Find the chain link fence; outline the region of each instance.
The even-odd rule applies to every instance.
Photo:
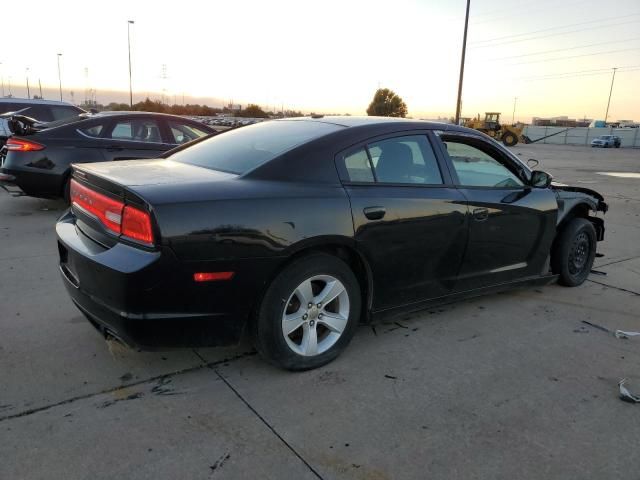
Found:
[[[592,140],[597,137],[603,135],[613,135],[621,137],[621,147],[631,147],[640,148],[640,128],[595,128],[579,127],[573,128],[545,126],[527,126],[523,133],[533,141],[559,132],[563,132],[540,141],[538,143],[562,145],[578,145],[589,146]]]

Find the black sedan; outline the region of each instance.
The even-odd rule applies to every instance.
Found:
[[[184,143],[215,133],[209,126],[179,116],[142,112],[105,112],[94,115],[84,115],[41,125],[31,125],[28,118],[13,121],[14,134],[0,151],[0,181],[17,186],[27,195],[48,198],[63,197],[68,198],[71,163],[80,163],[152,158],[159,157],[165,152]]]
[[[61,275],[74,303],[100,332],[141,348],[229,344],[238,341],[245,327],[263,356],[283,368],[298,370],[317,367],[331,361],[347,346],[360,321],[517,286],[544,284],[554,280],[569,286],[581,285],[589,275],[598,242],[604,238],[604,222],[599,214],[608,208],[601,195],[588,189],[552,185],[549,174],[531,170],[506,149],[482,133],[462,127],[424,122],[375,118],[337,117],[271,121],[226,132],[179,149],[166,159],[130,162],[75,165],[71,185],[72,208],[57,223]]]

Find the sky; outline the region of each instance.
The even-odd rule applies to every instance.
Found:
[[[9,80],[13,96],[26,96],[27,75],[33,96],[40,79],[46,98],[58,98],[57,53],[62,53],[60,60],[64,100],[82,102],[87,88],[95,89],[98,102],[128,101],[129,78],[128,73],[127,20],[136,22],[130,26],[134,100],[161,99],[163,90],[169,103],[207,103],[212,106],[255,103],[267,109],[293,109],[307,112],[364,114],[377,87],[389,87],[404,99],[413,118],[451,117],[455,112],[466,0],[322,0],[219,0],[178,2],[110,0],[106,9],[103,3],[69,0],[31,0],[28,6],[15,1],[3,6],[3,18],[19,19],[28,12],[28,28],[22,21],[3,21],[3,47],[0,51],[0,74],[7,95]],[[462,114],[468,117],[487,111],[500,111],[509,122],[516,104],[515,120],[530,121],[532,116],[566,116],[604,119],[614,66],[617,70],[608,120],[640,119],[640,0],[542,0],[523,2],[471,0]]]

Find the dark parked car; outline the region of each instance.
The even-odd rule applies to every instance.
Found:
[[[72,208],[57,223],[61,275],[74,303],[101,332],[142,348],[188,345],[220,345],[236,342],[246,326],[258,350],[270,361],[287,369],[309,369],[330,362],[348,345],[359,321],[517,286],[544,284],[556,279],[568,287],[582,284],[590,272],[598,241],[604,238],[604,221],[597,213],[608,209],[601,195],[588,189],[552,185],[549,174],[531,170],[506,149],[482,133],[462,127],[424,122],[376,118],[334,117],[270,121],[227,132],[180,149],[164,160],[75,165],[71,189]]]
[[[63,102],[39,99],[0,98],[0,115],[6,114],[10,112],[17,112],[41,122],[50,122],[78,116],[86,111],[71,104]],[[5,141],[11,134],[8,124],[8,119],[0,116],[0,146],[4,145]]]
[[[0,180],[17,186],[28,195],[47,198],[67,196],[72,163],[80,163],[152,158],[161,156],[165,152],[187,142],[215,133],[209,126],[179,116],[142,112],[104,112],[96,115],[85,115],[46,124],[44,129],[35,130],[28,124],[19,124],[17,134],[9,138],[0,153]]]

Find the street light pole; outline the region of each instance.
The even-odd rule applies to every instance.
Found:
[[[462,51],[460,69],[459,78],[459,82],[457,100],[456,108],[455,125],[459,124],[460,117],[461,111],[461,100],[463,81],[466,50],[467,35],[470,6],[470,0],[467,0],[466,12],[463,39]]]
[[[514,103],[512,117],[512,124],[516,123],[515,122],[515,116],[516,104],[518,97],[514,97]]]
[[[61,80],[61,73],[60,62],[60,58],[62,55],[62,53],[57,53],[57,61],[58,71],[59,83],[59,87],[60,101],[63,101],[62,89]]]
[[[28,75],[29,71],[29,67],[27,67],[26,70],[26,80],[27,94],[27,98],[30,99],[30,94],[29,77]]]
[[[604,121],[606,123],[608,116],[608,112],[609,110],[611,97],[614,84],[615,76],[617,68],[613,68],[613,72],[610,90],[607,106]]]
[[[2,98],[6,97],[5,96],[4,83],[4,76],[2,73],[0,76],[2,87]],[[2,65],[2,62],[0,62],[0,65]]]
[[[128,20],[127,28],[128,38],[128,48],[129,70],[129,76],[130,98],[130,107],[132,108],[133,104],[132,97],[132,76],[131,55],[130,32],[130,25],[135,23],[134,22],[133,20]]]

